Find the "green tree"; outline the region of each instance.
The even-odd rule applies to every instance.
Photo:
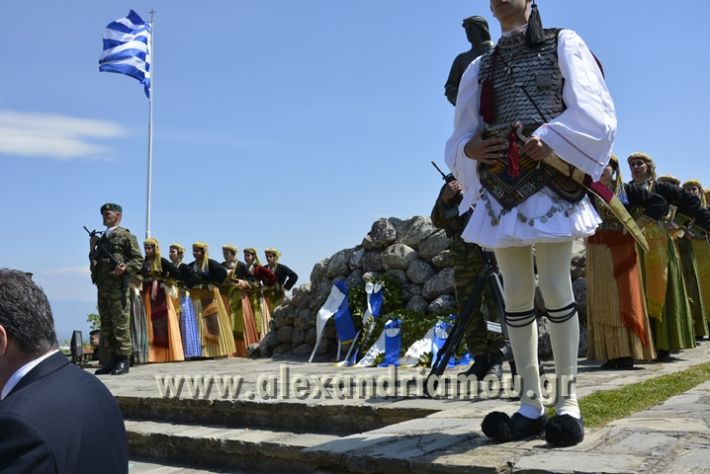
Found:
[[[89,315],[88,313],[86,320],[88,324],[89,322],[90,328],[90,330],[99,330],[100,328],[100,319],[99,314],[95,313],[90,313]]]

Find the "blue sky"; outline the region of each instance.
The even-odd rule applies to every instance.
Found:
[[[453,110],[442,93],[453,57],[469,48],[460,20],[476,13],[489,19],[494,40],[501,34],[485,0],[330,0],[94,1],[6,0],[0,3],[3,72],[0,76],[0,143],[2,240],[0,265],[33,272],[52,302],[61,340],[69,337],[71,329],[86,329],[85,315],[95,307],[95,291],[88,278],[87,238],[81,226],[100,227],[99,205],[109,200],[124,205],[124,224],[143,240],[145,228],[145,206],[147,101],[138,82],[126,76],[97,72],[104,27],[133,9],[145,18],[155,8],[155,73],[154,169],[152,234],[165,246],[175,240],[187,247],[196,240],[208,241],[212,256],[221,257],[221,244],[281,248],[283,262],[298,272],[302,282],[307,281],[313,264],[341,249],[358,244],[377,217],[427,215],[441,183],[429,161],[443,162],[443,146],[451,131]],[[539,0],[544,25],[568,27],[580,33],[603,63],[620,122],[615,151],[622,157],[641,149],[655,157],[660,172],[710,183],[706,141],[710,127],[707,50],[710,46],[710,2],[699,0],[685,2],[625,0]]]

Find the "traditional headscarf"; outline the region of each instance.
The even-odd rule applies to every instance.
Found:
[[[251,247],[247,247],[242,251],[246,254],[247,253],[253,255],[254,259],[254,261],[253,265],[261,265],[260,260],[259,262],[258,254],[255,248]]]
[[[199,266],[200,270],[204,272],[208,267],[208,247],[207,243],[200,241],[196,241],[192,246],[194,251],[195,248],[203,250],[203,255],[204,255],[202,263]]]
[[[169,247],[171,249],[176,249],[180,258],[180,261],[182,261],[184,255],[185,249],[183,246],[177,243],[171,243]]]
[[[700,191],[699,197],[701,204],[703,208],[707,207],[707,197],[708,191],[704,190],[702,184],[697,180],[688,180],[681,185],[685,189],[690,186],[697,186]]]
[[[235,254],[235,255],[238,253],[238,249],[235,245],[231,244],[225,244],[222,246],[222,250],[229,250]]]
[[[271,247],[270,248],[266,248],[264,251],[264,254],[271,254],[275,256],[275,261],[279,261],[278,260],[282,254],[281,253],[278,249]]]
[[[624,204],[628,204],[628,198],[626,194],[625,190],[623,186],[623,180],[618,158],[613,152],[610,157],[609,165],[611,165],[613,170],[612,178],[614,185],[614,193],[618,196],[620,201]]]
[[[161,259],[160,248],[158,240],[152,237],[148,237],[143,242],[144,246],[148,245],[154,247],[154,256],[150,264],[150,269],[151,273],[158,274],[162,274],[162,268]]]
[[[680,186],[680,180],[677,178],[671,175],[663,175],[657,178],[658,183],[659,182],[665,182],[670,183],[677,186]]]
[[[647,153],[641,152],[635,152],[628,156],[627,162],[630,163],[636,159],[640,159],[646,162],[648,170],[647,176],[646,178],[649,183],[653,183],[656,179],[656,174],[655,163],[651,157]]]

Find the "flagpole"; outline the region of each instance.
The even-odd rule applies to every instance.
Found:
[[[152,166],[153,144],[153,109],[154,87],[154,47],[153,43],[154,31],[154,17],[155,11],[151,9],[150,14],[150,23],[151,27],[150,42],[150,91],[148,103],[148,146],[147,169],[147,187],[146,210],[146,229],[145,234],[147,239],[151,237],[151,212],[152,190]]]

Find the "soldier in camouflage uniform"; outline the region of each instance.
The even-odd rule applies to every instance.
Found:
[[[458,205],[461,200],[461,186],[454,179],[442,187],[431,214],[434,226],[445,230],[446,234],[453,241],[449,249],[453,259],[454,276],[457,307],[457,314],[461,315],[467,299],[482,271],[482,248],[475,244],[465,242],[460,236],[468,220],[468,215],[459,216]],[[475,376],[480,380],[488,374],[493,374],[500,379],[502,375],[502,365],[503,359],[501,350],[505,344],[502,334],[488,331],[480,307],[475,309],[465,330],[466,344],[475,361],[466,373]],[[500,315],[492,288],[486,284],[480,301],[487,306],[490,321],[500,322]]]
[[[107,363],[97,370],[95,374],[105,374],[120,375],[129,372],[129,357],[132,351],[130,332],[130,306],[128,282],[129,277],[140,277],[143,260],[136,237],[129,230],[119,226],[122,215],[122,206],[112,203],[106,203],[101,208],[103,223],[107,228],[100,238],[96,235],[91,235],[90,244],[91,276],[98,289],[98,307],[101,325],[102,350],[108,351],[111,355]]]

